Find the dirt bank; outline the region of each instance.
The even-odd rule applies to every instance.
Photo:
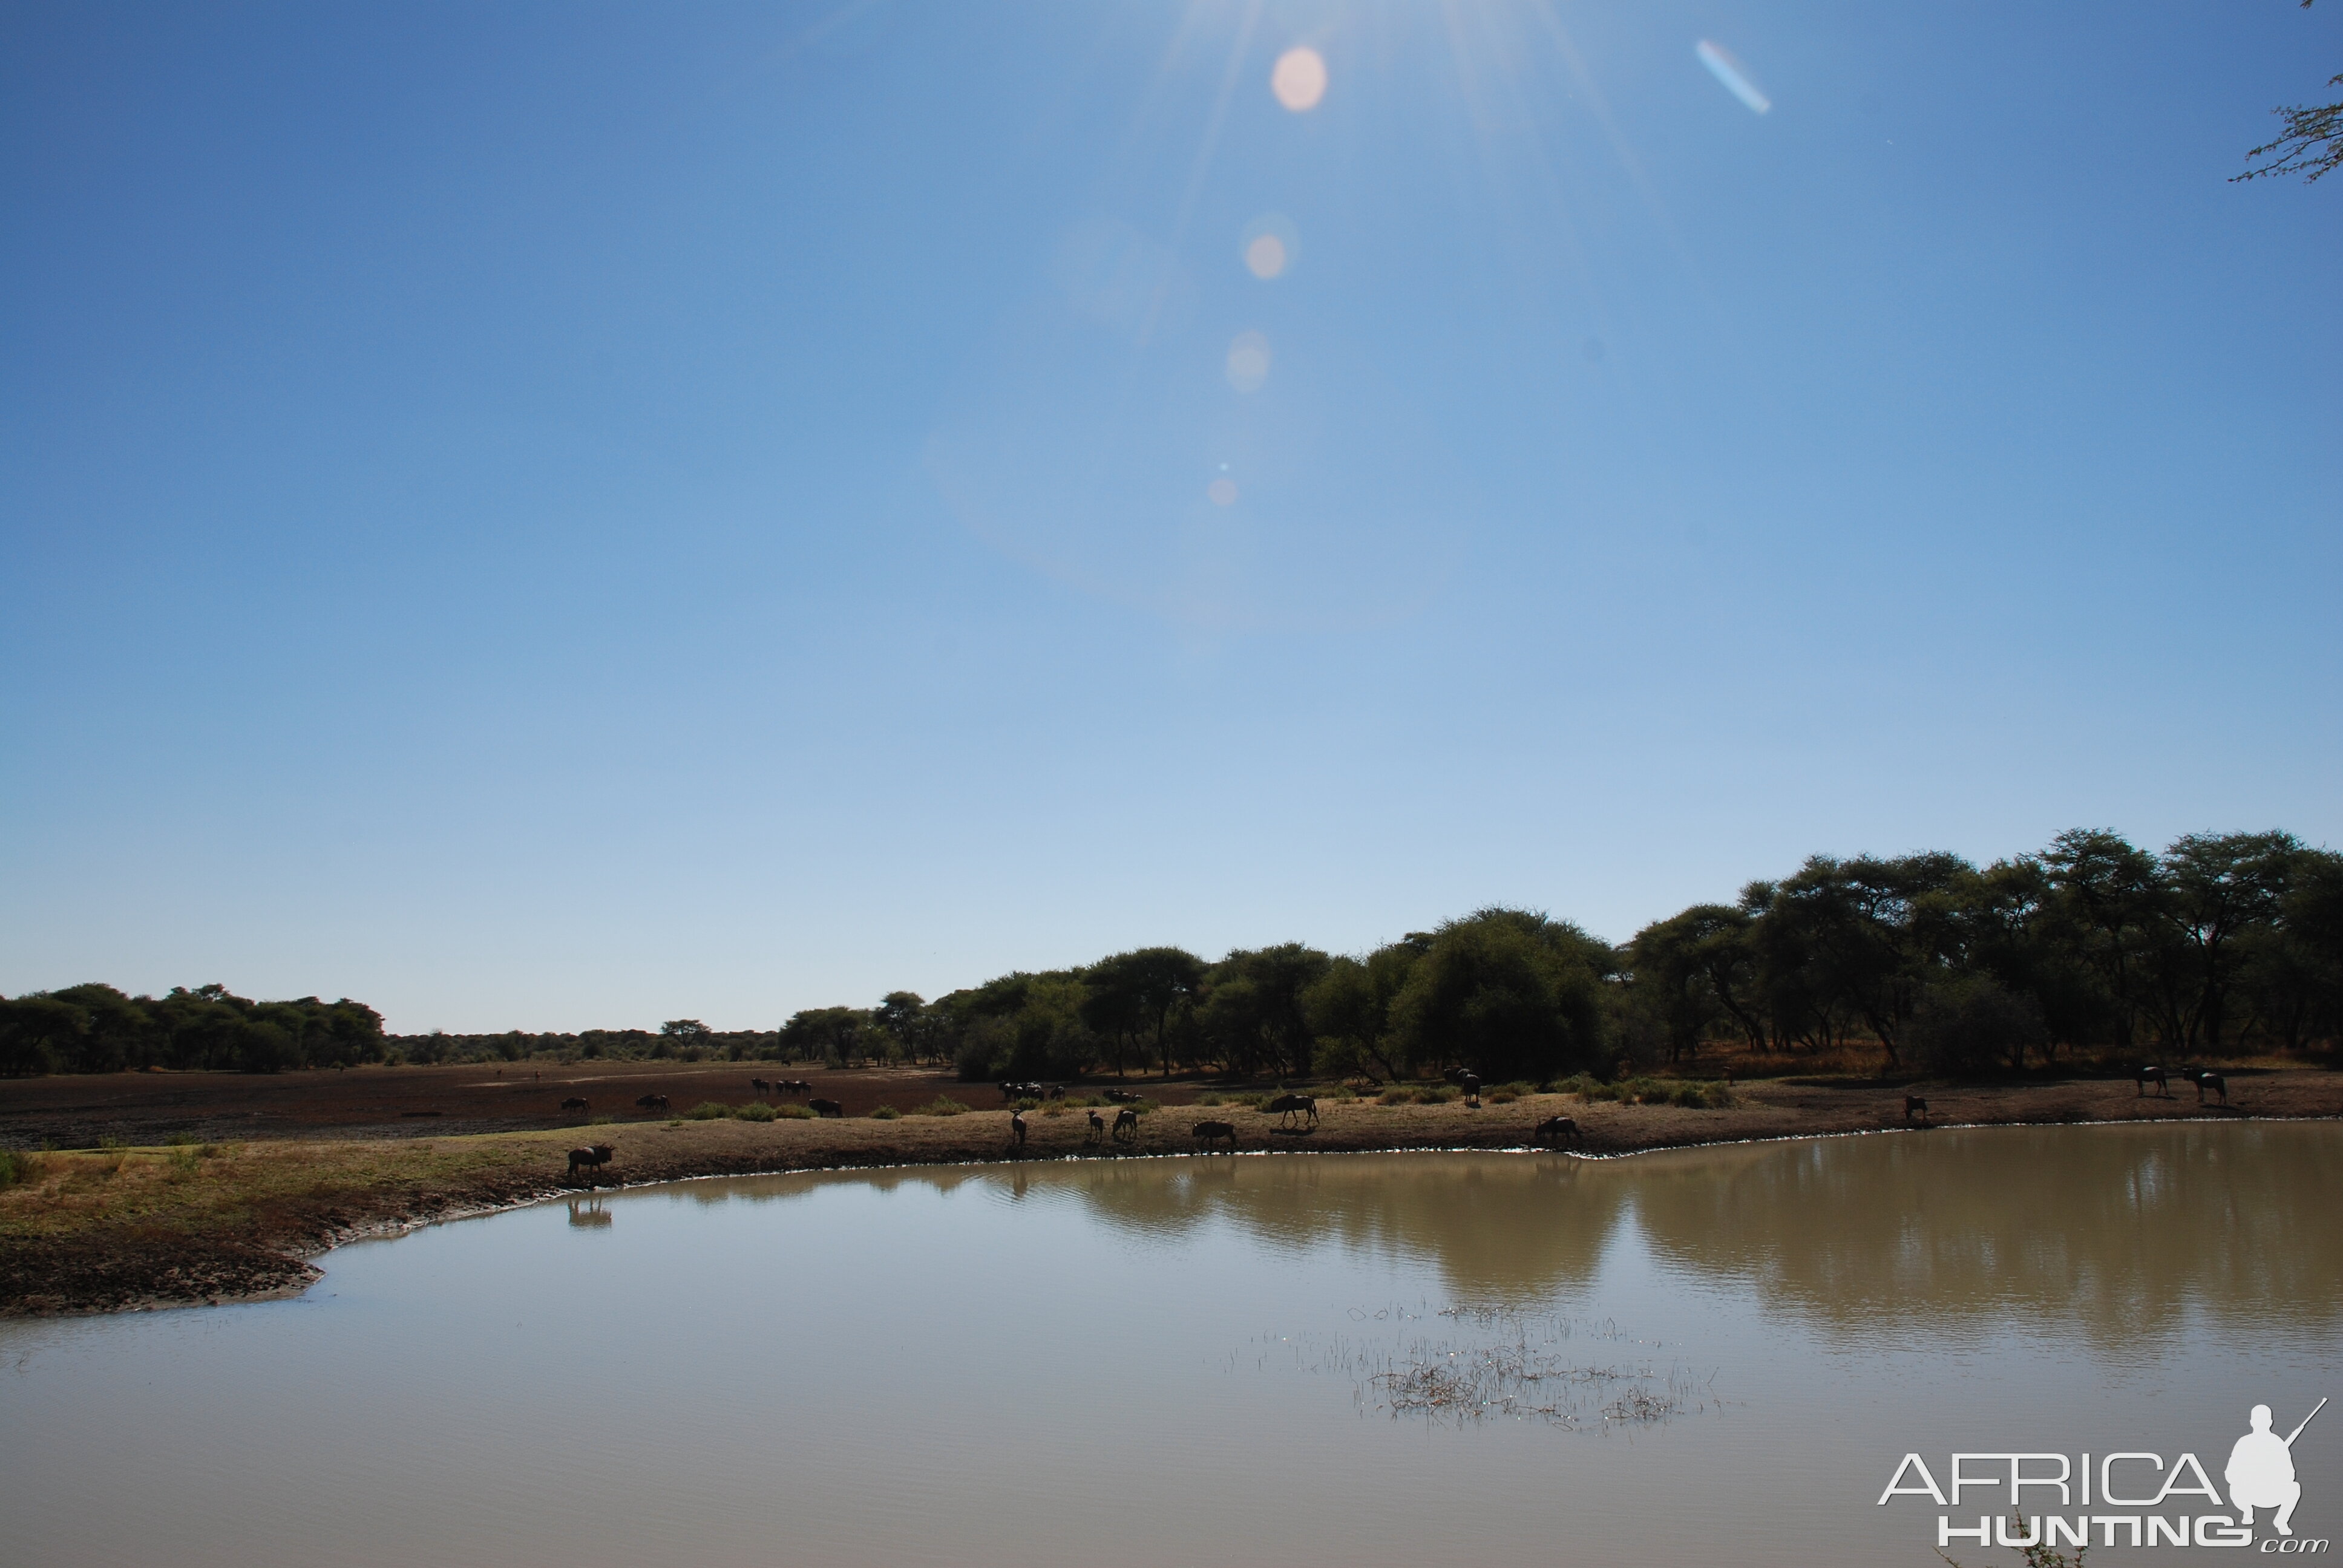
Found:
[[[1012,1156],[1006,1110],[873,1120],[870,1108],[925,1103],[945,1088],[973,1105],[999,1095],[910,1071],[827,1075],[817,1092],[848,1105],[845,1120],[678,1121],[636,1117],[629,1103],[638,1093],[666,1092],[679,1111],[703,1099],[746,1100],[750,1068],[712,1067],[647,1072],[659,1064],[626,1064],[510,1091],[479,1067],[298,1075],[302,1078],[396,1081],[395,1093],[366,1086],[287,1091],[281,1081],[166,1075],[176,1086],[68,1079],[6,1086],[0,1105],[8,1143],[21,1150],[31,1127],[99,1124],[146,1131],[175,1121],[205,1142],[22,1154],[22,1179],[0,1191],[0,1315],[99,1312],[244,1299],[297,1292],[317,1276],[311,1259],[340,1241],[523,1202],[586,1185],[568,1179],[566,1151],[589,1141],[615,1147],[605,1184],[780,1171],[1002,1160]],[[1534,1095],[1504,1104],[1383,1105],[1368,1101],[1322,1101],[1319,1125],[1293,1131],[1247,1107],[1182,1105],[1211,1090],[1199,1083],[1147,1086],[1163,1102],[1126,1141],[1092,1139],[1082,1110],[1030,1113],[1026,1158],[1123,1158],[1192,1151],[1192,1124],[1204,1116],[1233,1122],[1242,1150],[1342,1151],[1525,1147],[1537,1122],[1559,1113],[1577,1120],[1586,1153],[1613,1153],[1752,1139],[1839,1133],[1905,1125],[1904,1087],[1765,1081],[1739,1086],[1729,1108],[1699,1110]],[[1919,1086],[1936,1125],[2343,1116],[2343,1074],[2308,1070],[2230,1076],[2231,1106],[2197,1106],[2194,1090],[2142,1098],[2128,1080],[2000,1087]],[[565,1127],[536,1101],[571,1095],[629,1104],[628,1121]],[[491,1131],[467,1129],[493,1116],[443,1113],[499,1101],[536,1125]],[[270,1137],[246,1129],[300,1122],[307,1105],[307,1132]],[[411,1109],[441,1109],[441,1118],[383,1117]],[[234,1110],[237,1088],[265,1102]]]

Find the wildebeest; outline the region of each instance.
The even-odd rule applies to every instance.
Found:
[[[1105,1136],[1107,1125],[1103,1118],[1093,1109],[1087,1111],[1088,1128],[1086,1141],[1096,1142]]]
[[[2146,1084],[2152,1081],[2157,1085],[2160,1093],[2168,1096],[2169,1091],[2166,1073],[2160,1066],[2149,1065],[2138,1069],[2135,1074],[2137,1096],[2144,1096]]]
[[[1272,1099],[1263,1107],[1266,1111],[1281,1115],[1282,1124],[1292,1125],[1297,1118],[1306,1118],[1307,1125],[1315,1126],[1319,1120],[1314,1097],[1297,1093],[1284,1093]]]
[[[809,1081],[777,1081],[777,1091],[796,1094],[809,1094],[812,1087]]]
[[[1005,1103],[1022,1099],[1032,1099],[1038,1101],[1044,1097],[1041,1084],[1028,1081],[1003,1081],[999,1085]]]
[[[669,1098],[663,1094],[647,1093],[637,1100],[636,1104],[639,1109],[666,1112],[671,1109]]]
[[[753,1078],[749,1081],[755,1093],[760,1097],[765,1095],[772,1090],[773,1086],[761,1078]]]
[[[589,1103],[586,1099],[578,1097],[571,1097],[563,1100],[560,1103],[559,1109],[564,1111],[588,1112],[590,1109]]]
[[[1928,1101],[1924,1098],[1906,1094],[1905,1098],[1904,1115],[1907,1124],[1911,1122],[1916,1115],[1925,1121],[1929,1111]]]
[[[1123,1139],[1127,1133],[1135,1140],[1139,1123],[1139,1112],[1130,1105],[1124,1105],[1118,1112],[1112,1125],[1112,1136],[1119,1140]]]
[[[1144,1097],[1140,1092],[1116,1089],[1109,1089],[1102,1091],[1102,1097],[1111,1103],[1120,1104],[1128,1104],[1134,1103]]]
[[[1538,1141],[1558,1143],[1565,1141],[1583,1142],[1583,1134],[1574,1118],[1557,1114],[1538,1124],[1534,1132],[1534,1139]]]
[[[1226,1139],[1232,1152],[1235,1149],[1236,1129],[1233,1123],[1222,1121],[1205,1121],[1195,1123],[1192,1131],[1194,1139],[1209,1147],[1216,1140]]]
[[[613,1156],[614,1151],[612,1145],[598,1144],[589,1148],[570,1150],[568,1154],[568,1176],[573,1179],[581,1166],[596,1171]],[[595,1179],[589,1174],[589,1182]]]
[[[840,1102],[828,1099],[813,1099],[809,1101],[809,1106],[819,1117],[844,1117],[843,1106]]]
[[[1067,1086],[1061,1084],[1047,1085],[1045,1099],[1054,1101],[1064,1100],[1067,1091]]]
[[[1022,1111],[1012,1112],[1010,1125],[1013,1147],[1021,1151],[1026,1146],[1029,1130]]]
[[[2209,1070],[2202,1070],[2193,1076],[2197,1087],[2199,1105],[2205,1104],[2205,1092],[2209,1089],[2215,1091],[2223,1106],[2227,1104],[2225,1078],[2221,1074]]]

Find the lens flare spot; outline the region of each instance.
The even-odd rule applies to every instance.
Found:
[[[1245,393],[1255,391],[1265,383],[1270,370],[1271,354],[1268,341],[1262,334],[1251,330],[1239,334],[1232,341],[1226,357],[1225,371],[1228,381],[1236,390]]]
[[[1208,486],[1207,494],[1212,501],[1223,508],[1232,506],[1238,498],[1238,488],[1232,480],[1224,476],[1215,479]]]
[[[1268,213],[1257,217],[1246,226],[1242,236],[1242,255],[1247,269],[1256,277],[1265,281],[1280,276],[1298,261],[1300,254],[1299,234],[1291,221],[1280,213]]]
[[[1733,55],[1713,41],[1702,39],[1695,45],[1695,55],[1715,78],[1749,109],[1761,116],[1770,112],[1771,101],[1755,84],[1745,68]]]
[[[1294,113],[1304,113],[1315,107],[1322,98],[1328,84],[1327,66],[1320,53],[1305,45],[1291,48],[1278,57],[1272,74],[1272,90],[1282,106]]]

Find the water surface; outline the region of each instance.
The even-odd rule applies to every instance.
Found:
[[[10,1561],[215,1563],[907,1564],[1416,1563],[1460,1555],[1616,1563],[1935,1564],[1933,1503],[1875,1502],[1904,1452],[2002,1451],[2199,1452],[2215,1474],[2257,1401],[2289,1427],[2321,1392],[2339,1392],[2342,1135],[2328,1125],[2237,1124],[1955,1131],[1743,1146],[1604,1161],[1507,1154],[1215,1157],[725,1180],[550,1204],[334,1252],[324,1281],[299,1301],[0,1329],[11,1452],[0,1476]],[[2320,1421],[2297,1444],[2308,1534],[2336,1534],[2343,1484],[2343,1419]],[[1426,1386],[1499,1400],[1475,1410],[1393,1408]],[[1475,1380],[1492,1355],[1541,1381]]]

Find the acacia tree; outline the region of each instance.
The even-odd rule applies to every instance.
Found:
[[[1103,1034],[1127,1030],[1133,1033],[1141,1023],[1151,1026],[1162,1073],[1168,1079],[1172,1069],[1171,1021],[1175,1011],[1192,1004],[1207,972],[1203,960],[1178,947],[1154,947],[1112,955],[1091,967],[1082,977],[1090,993],[1084,1003],[1083,1020]]]
[[[2269,161],[2233,177],[2231,184],[2279,175],[2302,174],[2306,184],[2313,183],[2343,163],[2343,100],[2323,106],[2280,106],[2271,111],[2282,118],[2283,134],[2272,141],[2252,149],[2246,155],[2248,159],[2266,158]],[[2343,86],[2343,73],[2328,81],[2328,87]],[[2309,9],[2313,0],[2301,0],[2301,8]]]

